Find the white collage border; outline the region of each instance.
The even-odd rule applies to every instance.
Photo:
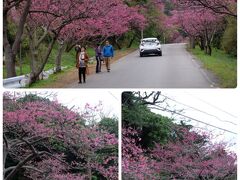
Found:
[[[8,91],[15,91],[20,92],[27,91],[78,91],[80,90],[73,89],[7,89],[3,88],[3,74],[2,70],[3,44],[3,22],[2,13],[3,5],[3,1],[0,1],[0,7],[1,11],[0,20],[0,32],[1,30],[0,39],[0,43],[1,47],[0,52],[1,61],[0,66],[1,71],[0,76],[0,112],[1,110],[0,132],[1,136],[0,141],[1,146],[0,149],[0,162],[2,162],[3,144],[2,134],[3,128],[3,115],[2,111],[3,107],[2,103],[3,97],[3,92]],[[119,179],[121,179],[121,164],[122,160],[121,155],[121,146],[122,148],[121,139],[122,136],[121,131],[122,126],[121,115],[121,93],[125,91],[134,91],[139,90],[146,91],[163,90],[167,91],[167,89],[84,89],[86,90],[81,90],[80,91],[85,92],[83,91],[90,92],[94,92],[95,90],[100,91],[108,91],[120,94],[116,97],[120,100],[118,108],[119,109],[118,113],[119,117],[119,148],[118,153],[119,151]],[[202,89],[202,91],[227,91],[228,93],[232,93],[237,91],[237,95],[236,100],[237,98],[238,103],[232,105],[238,106],[240,112],[240,90],[239,86],[235,89]],[[237,156],[240,157],[240,145],[239,141],[240,139],[239,134],[238,132],[238,137],[237,144],[238,149]],[[2,179],[3,171],[3,163],[0,163],[0,179]],[[237,38],[238,46],[238,56],[240,53],[240,36],[238,35],[238,40]],[[240,78],[239,73],[240,75],[240,70],[239,63],[238,64],[238,83],[236,84],[240,85],[240,81],[239,80]],[[238,33],[239,35],[240,29],[240,21],[238,16]],[[238,179],[240,180],[240,169],[238,165],[238,168]],[[188,90],[190,89],[170,89],[172,90],[176,90],[181,91]],[[240,2],[238,2],[238,15],[240,12]],[[239,133],[240,131],[240,127],[238,122],[238,131]],[[192,91],[198,90],[200,89],[192,89]],[[238,164],[239,164],[240,161],[238,157]],[[239,62],[239,58],[238,61]]]

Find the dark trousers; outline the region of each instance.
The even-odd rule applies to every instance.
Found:
[[[79,81],[81,84],[82,80],[81,82],[82,78],[81,78],[83,74],[83,82],[86,82],[86,67],[79,67]]]
[[[101,72],[101,58],[98,56],[96,56],[96,62],[97,60],[96,67],[96,73]]]

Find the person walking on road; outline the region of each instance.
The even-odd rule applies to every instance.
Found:
[[[100,44],[97,44],[96,48],[95,49],[96,63],[96,73],[102,72],[101,71],[101,62],[102,58],[101,60],[102,56],[102,50]]]
[[[77,53],[76,64],[77,69],[78,67],[79,83],[82,83],[82,75],[83,77],[83,83],[87,82],[86,81],[86,73],[87,65],[89,58],[85,50],[86,50],[85,47],[81,47],[81,50]]]
[[[113,46],[108,42],[110,41],[106,41],[106,44],[103,48],[103,55],[105,60],[107,71],[110,72],[110,62],[111,58],[115,57],[114,56],[114,51]]]

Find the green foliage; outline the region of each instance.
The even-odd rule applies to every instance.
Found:
[[[57,80],[58,80],[59,75],[66,73],[69,68],[68,68],[66,69],[65,69],[58,73],[55,73],[49,76],[49,78],[45,80],[38,81],[31,85],[30,88],[43,88],[43,87],[51,85],[51,84]]]
[[[206,55],[203,51],[201,51],[199,47],[194,48],[196,49],[191,49],[191,51],[203,64],[205,68],[211,71],[219,78],[220,82],[220,86],[224,88],[235,88],[237,85],[237,62],[236,58],[232,56],[227,54],[223,51],[215,49],[213,49],[212,56],[210,56]]]
[[[98,180],[97,176],[92,176],[92,180]]]
[[[218,49],[221,49],[222,45],[222,38],[225,31],[221,29],[222,30],[217,31],[214,36],[212,43],[212,46]]]
[[[149,0],[124,0],[124,3],[131,7],[134,6],[138,5],[142,5],[146,4]]]
[[[117,118],[115,118],[103,117],[99,123],[99,127],[102,129],[107,131],[111,134],[115,134],[117,138],[118,136],[118,122]]]
[[[141,136],[142,140],[141,141],[143,145],[143,147],[147,148],[148,147],[153,147],[155,142],[163,144],[167,143],[168,140],[170,136],[170,130],[172,123],[171,119],[168,118],[154,113],[149,113],[148,119],[142,127],[142,132]]]
[[[16,60],[16,65],[17,63],[16,69],[17,75],[27,74],[30,73],[30,60],[31,58],[29,50],[29,41],[28,37],[25,31],[22,37],[21,45],[20,49],[21,49],[21,63],[20,62],[20,51],[18,53]],[[76,53],[74,49],[72,49],[72,50],[68,52],[64,52],[62,55],[62,66],[69,67],[67,68],[75,67],[76,60],[75,59]],[[53,48],[47,63],[44,69],[45,71],[51,69],[55,67],[55,60],[57,56],[58,52],[58,47],[56,43]],[[44,57],[45,51],[46,53],[47,46],[51,40],[50,36],[46,36],[42,44],[37,50],[39,54],[39,57]],[[12,44],[14,40],[16,32],[16,24],[10,22],[8,25],[9,26],[8,31],[8,35],[10,42],[10,44]],[[89,47],[87,50],[88,55],[91,57],[95,55],[95,52],[93,48]],[[3,67],[3,76],[5,79],[6,75],[6,69],[7,68]],[[43,34],[43,31],[40,27],[37,33],[39,34]],[[21,68],[20,65],[21,64],[22,64]]]
[[[63,66],[67,67],[67,69],[74,67],[75,67],[76,60],[75,59],[76,53],[74,49],[73,49],[69,52],[64,52],[62,56],[62,66],[65,67]],[[57,55],[58,51],[58,49],[56,45],[55,45],[53,49],[46,65],[44,69],[45,71],[51,69],[55,67],[55,59]],[[30,73],[30,58],[29,51],[27,54],[23,54],[22,60],[23,58],[22,70],[23,74],[27,74]],[[90,56],[94,53],[94,50],[90,48],[86,50],[89,52]],[[20,75],[20,67],[18,66],[16,67],[17,75]],[[3,73],[4,79],[6,76],[6,70],[4,66],[3,68]],[[43,49],[40,51],[44,51]]]
[[[161,1],[163,2],[165,6],[164,7],[164,14],[167,14],[165,15],[170,16],[171,15],[171,11],[174,9],[174,5],[173,5],[172,1],[166,0]]]
[[[164,16],[165,13],[170,13],[170,11],[172,8],[172,3],[167,1],[166,3],[166,9],[163,11],[167,11],[165,12],[160,11],[159,7],[155,5],[155,1],[151,0],[125,0],[124,2],[129,6],[135,6],[144,7],[141,12],[145,17],[146,18],[147,26],[144,30],[144,37],[156,37],[162,41],[164,40],[164,34],[166,37],[166,33],[163,25],[162,23],[164,22],[160,19]],[[138,45],[141,38],[141,34],[139,30],[137,30],[135,29],[130,31],[124,35],[124,41],[130,42],[133,36],[131,36],[131,33],[134,32],[137,36],[136,35],[136,40],[138,43]],[[124,44],[128,44],[130,43],[126,43]]]
[[[122,95],[122,116],[123,126],[126,127],[132,127],[141,131],[141,132],[140,136],[141,140],[140,142],[143,148],[151,147],[153,146],[155,142],[164,144],[165,143],[166,143],[170,136],[170,131],[172,124],[172,120],[167,117],[162,116],[158,114],[153,113],[147,106],[148,105],[144,105],[142,100],[135,96],[130,92],[124,92]]]
[[[11,111],[12,112],[22,107],[19,107],[17,103],[14,101],[12,97],[6,94],[3,95],[3,100],[5,101],[3,101],[4,105],[3,103],[3,110],[5,111],[9,111],[9,112]],[[4,102],[8,102],[6,103],[4,103]]]
[[[50,142],[52,146],[56,151],[65,152],[67,150],[65,146],[64,147],[64,143],[60,141],[55,139],[56,138],[52,138],[51,137]]]
[[[227,20],[228,22],[227,27],[222,38],[222,47],[226,53],[236,56],[237,56],[237,20],[234,18],[228,18]]]
[[[12,45],[14,41],[16,33],[16,28],[17,30],[16,25],[16,24],[10,21],[8,24],[8,32],[7,33],[9,34],[7,34],[9,38],[9,43]]]
[[[50,100],[46,98],[38,96],[39,95],[35,94],[29,93],[31,94],[27,94],[23,97],[18,99],[17,101],[21,103],[32,102],[38,101],[42,101],[49,102],[50,104]]]
[[[146,15],[145,16],[147,20],[148,25],[146,29],[144,31],[144,37],[159,37],[161,34],[159,30],[160,30],[160,18],[162,11],[161,13],[154,4],[150,0],[146,5],[147,9],[144,15]]]

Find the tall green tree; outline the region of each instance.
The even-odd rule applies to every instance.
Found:
[[[237,56],[237,37],[236,39],[237,35],[237,20],[235,18],[229,17],[227,20],[228,23],[225,31],[222,38],[222,48],[229,54],[233,54],[231,55]]]
[[[140,136],[139,136],[141,139],[140,143],[143,148],[152,147],[153,147],[155,142],[160,143],[166,143],[168,139],[169,139],[171,135],[170,130],[171,132],[172,121],[170,118],[162,116],[151,111],[151,110],[148,106],[148,105],[156,103],[158,103],[157,97],[159,92],[155,93],[152,93],[143,97],[144,96],[138,96],[132,92],[124,92],[122,95],[122,119],[123,127],[126,128],[130,127],[140,131]],[[155,100],[153,99],[156,98]]]
[[[99,123],[99,127],[104,130],[106,130],[108,133],[115,134],[117,138],[118,136],[118,119],[114,117],[103,117]]]

